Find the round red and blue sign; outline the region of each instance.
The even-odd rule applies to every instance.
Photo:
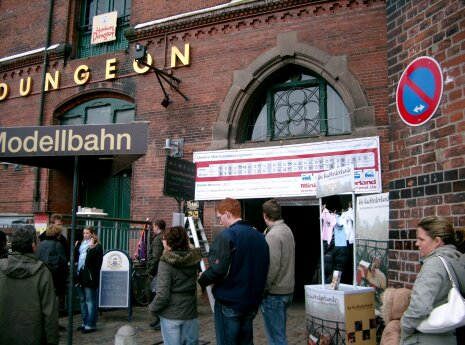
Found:
[[[409,64],[403,73],[399,81],[396,94],[396,103],[398,112],[402,120],[407,124],[413,126],[418,126],[423,124],[429,120],[435,113],[441,101],[443,90],[443,75],[440,66],[437,61],[432,58],[424,56],[416,59]]]

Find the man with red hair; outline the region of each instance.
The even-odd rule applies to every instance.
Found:
[[[241,205],[238,200],[227,198],[219,203],[216,212],[219,221],[226,229],[219,233],[210,248],[209,255],[209,268],[199,277],[199,284],[204,288],[209,285],[213,285],[212,291],[215,298],[215,311],[214,316],[217,345],[253,344],[253,320],[256,315],[263,296],[269,265],[269,248],[264,236],[241,218]]]

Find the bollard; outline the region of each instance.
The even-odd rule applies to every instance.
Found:
[[[120,327],[115,336],[115,345],[137,345],[137,341],[135,329],[132,326],[128,325],[123,325],[125,326]]]

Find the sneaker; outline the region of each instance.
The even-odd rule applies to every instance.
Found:
[[[81,331],[84,330],[85,326],[84,325],[80,325],[82,326],[77,327],[77,331]]]
[[[83,334],[94,332],[97,330],[94,328],[84,328],[82,331]]]

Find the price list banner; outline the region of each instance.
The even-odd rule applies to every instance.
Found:
[[[218,200],[228,197],[240,199],[254,198],[316,196],[316,175],[324,171],[353,165],[355,190],[356,194],[381,192],[381,182],[379,137],[369,137],[352,139],[293,145],[244,149],[194,152],[194,160],[196,167],[195,200]]]

